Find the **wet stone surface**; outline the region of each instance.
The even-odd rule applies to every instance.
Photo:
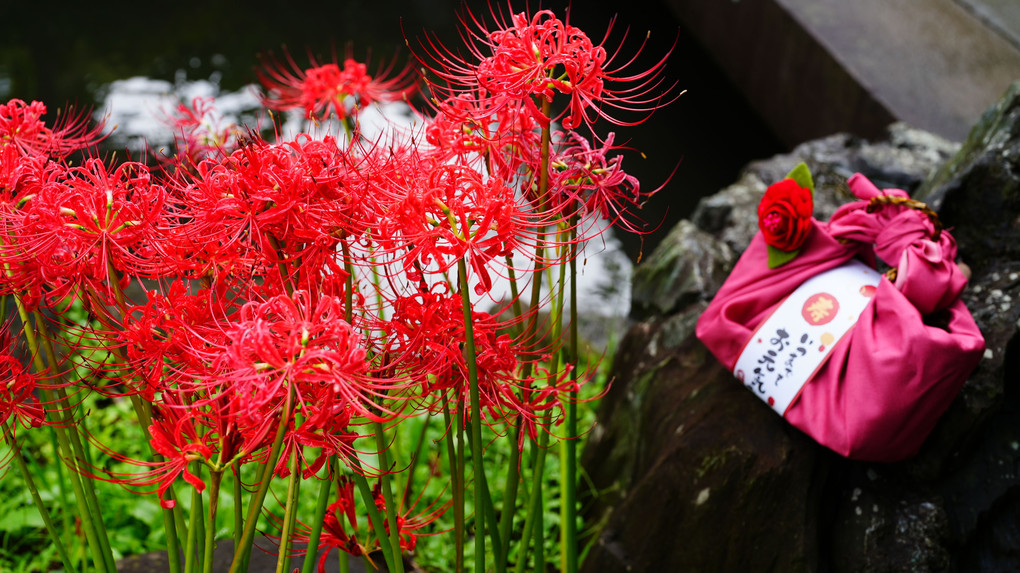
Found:
[[[589,517],[603,524],[585,564],[586,571],[734,571],[741,570],[869,572],[1012,571],[1020,567],[1020,371],[1020,239],[1020,163],[1000,159],[1020,156],[1020,83],[986,114],[963,147],[899,125],[884,142],[870,143],[843,134],[808,142],[789,154],[750,164],[736,183],[703,201],[685,228],[673,233],[678,239],[645,261],[670,267],[635,270],[634,309],[644,312],[622,343],[613,370],[614,385],[600,406],[599,423],[582,457],[596,490],[606,492],[590,505]],[[816,177],[817,217],[826,218],[847,196],[840,181],[859,170],[881,187],[901,187],[932,202],[959,241],[961,257],[973,268],[973,278],[962,295],[987,341],[987,353],[915,458],[892,464],[855,462],[836,456],[793,428],[740,386],[694,337],[691,327],[718,286],[713,273],[702,273],[697,280],[680,278],[676,270],[724,267],[723,246],[738,256],[756,230],[756,206],[766,187],[803,159]],[[675,289],[670,297],[660,284],[641,284],[666,279]]]

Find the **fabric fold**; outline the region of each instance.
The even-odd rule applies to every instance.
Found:
[[[731,370],[755,331],[795,289],[811,277],[856,258],[875,268],[876,257],[898,268],[895,284],[883,277],[853,328],[832,347],[831,353],[786,411],[785,419],[824,445],[846,457],[874,461],[895,461],[914,455],[984,354],[984,339],[960,296],[968,281],[956,264],[956,243],[948,232],[935,233],[935,226],[925,213],[905,205],[883,205],[868,213],[870,199],[882,195],[907,198],[903,190],[880,190],[859,173],[848,181],[859,201],[842,206],[827,223],[817,221],[796,259],[776,269],[768,269],[767,246],[758,232],[729,277],[698,322],[697,337]],[[925,319],[936,312],[940,317],[937,327]]]

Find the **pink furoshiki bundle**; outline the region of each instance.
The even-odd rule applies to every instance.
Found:
[[[960,297],[968,279],[956,262],[956,241],[939,227],[936,216],[899,189],[881,191],[859,173],[850,178],[849,187],[860,200],[841,207],[827,224],[810,218],[813,184],[805,166],[798,166],[789,178],[771,187],[759,207],[759,231],[698,323],[697,337],[753,392],[789,421],[821,444],[846,457],[871,461],[897,461],[914,455],[985,352],[983,337]],[[897,269],[886,276],[874,271],[876,256]]]

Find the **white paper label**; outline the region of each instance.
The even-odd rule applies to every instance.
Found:
[[[851,330],[861,313],[873,297],[882,275],[858,260],[852,260],[840,266],[815,276],[801,284],[755,331],[734,365],[734,375],[779,414],[784,415],[803,387],[814,375],[831,353],[837,342]]]

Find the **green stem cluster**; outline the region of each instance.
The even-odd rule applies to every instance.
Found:
[[[515,530],[513,517],[516,512],[516,499],[522,489],[526,499],[521,541],[516,556],[516,571],[523,572],[529,565],[528,548],[534,544],[536,567],[544,567],[542,513],[544,493],[543,480],[549,433],[543,432],[531,442],[530,471],[530,487],[521,482],[521,452],[519,446],[523,429],[523,420],[519,420],[507,438],[512,439],[510,465],[502,501],[501,519],[497,521],[483,465],[480,401],[471,303],[467,287],[466,262],[462,259],[458,264],[458,282],[464,317],[465,340],[464,352],[468,369],[468,403],[465,409],[458,408],[456,419],[451,425],[449,406],[443,405],[447,427],[447,454],[452,468],[457,560],[456,572],[462,571],[465,487],[461,413],[466,409],[469,417],[468,429],[474,478],[474,571],[478,573],[486,570],[486,538],[491,542],[491,556],[497,572],[503,571],[510,562],[510,542]],[[557,374],[564,365],[571,370],[572,381],[576,381],[577,356],[576,229],[576,217],[560,228],[561,238],[557,252],[559,276],[554,278],[551,270],[537,272],[532,284],[530,306],[523,330],[514,333],[525,343],[540,347],[537,309],[542,299],[542,276],[548,275],[552,297],[551,337],[558,341],[563,333],[564,310],[569,307],[570,343],[559,352],[553,354],[549,384],[558,383]],[[561,571],[573,573],[577,571],[576,486],[576,394],[571,393],[564,401],[566,439],[561,440]],[[550,131],[547,126],[542,132],[540,168],[537,173],[537,212],[544,214],[549,210],[549,167]],[[514,315],[523,316],[512,264],[508,259]],[[545,260],[545,238],[548,233],[544,230],[537,235],[535,261]],[[533,361],[527,360],[521,376],[527,380],[531,375]],[[550,102],[542,101],[542,111],[548,116],[551,110]],[[570,292],[568,305],[563,303],[568,283]]]

